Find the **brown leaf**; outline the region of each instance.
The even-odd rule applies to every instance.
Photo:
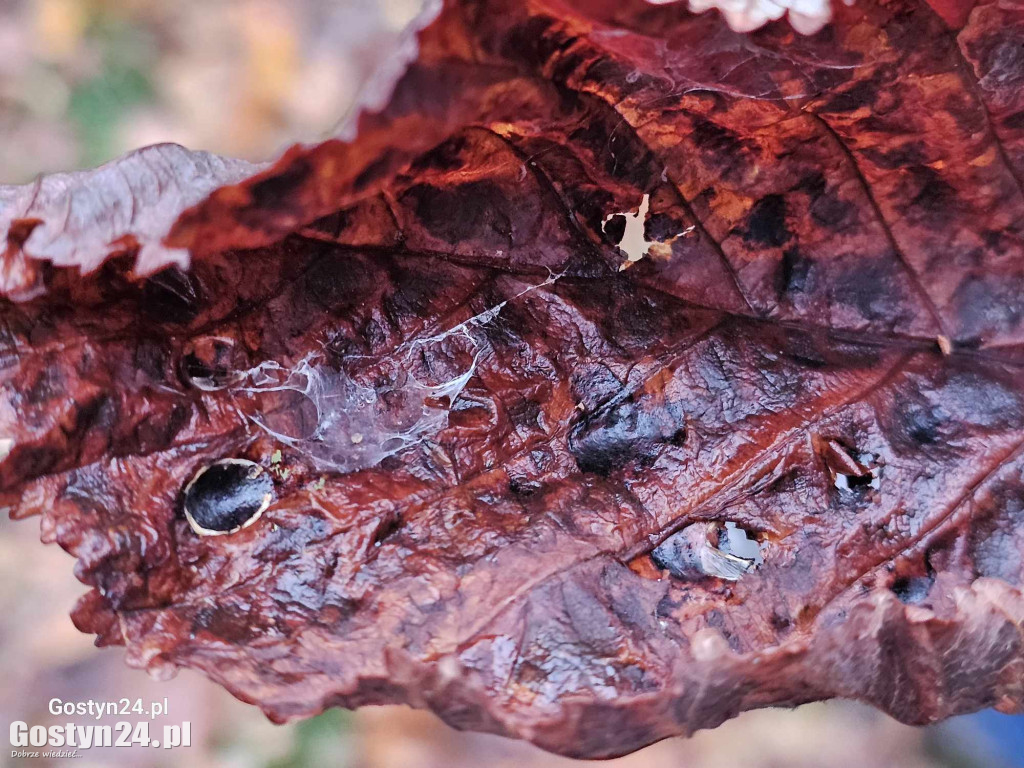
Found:
[[[193,266],[140,280],[116,257],[89,277],[50,269],[45,297],[3,307],[2,486],[16,516],[42,512],[44,537],[78,556],[78,576],[93,588],[74,611],[75,622],[155,673],[195,667],[280,721],[339,705],[400,702],[431,708],[454,726],[520,736],[559,753],[593,757],[620,754],[669,735],[715,725],[745,709],[839,696],[864,700],[917,724],[988,706],[1018,711],[1024,703],[1024,388],[1023,12],[1003,4],[978,5],[958,33],[917,0],[838,6],[834,24],[807,38],[778,23],[749,36],[732,32],[715,16],[630,0],[599,2],[452,1],[419,37],[420,52],[383,111],[362,116],[356,139],[294,149],[258,176],[218,190],[177,219],[163,245],[190,250]]]

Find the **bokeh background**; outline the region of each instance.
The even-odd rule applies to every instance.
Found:
[[[40,173],[96,165],[138,146],[165,141],[251,159],[268,159],[289,143],[315,140],[331,132],[374,67],[393,47],[396,36],[419,9],[418,0],[59,0],[0,0],[0,183],[25,182]]]
[[[392,51],[401,28],[418,12],[418,0],[0,0],[0,183],[25,183],[41,173],[94,166],[138,146],[165,141],[255,160],[270,159],[290,143],[314,141],[333,132],[376,65]],[[0,719],[45,725],[68,720],[47,714],[47,700],[169,699],[170,714],[155,724],[192,721],[194,745],[187,750],[93,749],[65,766],[184,766],[229,768],[566,768],[584,763],[556,758],[528,745],[491,736],[456,733],[428,714],[398,707],[370,708],[353,713],[336,710],[302,723],[279,727],[193,672],[163,683],[124,666],[120,649],[98,649],[74,628],[66,615],[84,588],[73,579],[71,558],[55,547],[41,547],[35,521],[13,523],[0,514]],[[970,768],[1024,767],[1024,719],[988,712],[927,728],[908,728],[867,707],[848,702],[831,702],[787,710],[755,711],[692,738],[665,741],[621,760],[595,764],[612,768]],[[0,753],[0,765],[47,766],[46,760],[14,760],[6,749]]]

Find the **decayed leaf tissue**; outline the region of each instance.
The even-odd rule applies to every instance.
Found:
[[[622,755],[661,738],[714,726],[746,709],[836,697],[862,699],[911,724],[990,707],[1019,712],[1024,703],[1024,7],[1014,0],[858,0],[854,5],[719,4],[725,12],[635,0],[452,0],[426,10],[399,60],[371,85],[361,114],[332,139],[260,167],[164,144],[92,171],[47,177],[27,187],[0,189],[5,248],[0,266],[0,499],[16,518],[41,514],[43,536],[77,557],[76,575],[91,588],[74,611],[75,624],[158,676],[194,667],[280,722],[339,706],[402,702],[431,709],[453,726],[518,736],[565,755]]]

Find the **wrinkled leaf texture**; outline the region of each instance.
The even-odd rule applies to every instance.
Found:
[[[935,9],[919,0],[860,0],[811,38],[776,23],[748,36],[730,31],[717,15],[630,0],[467,0],[448,2],[416,35],[417,57],[340,138],[293,150],[263,169],[167,146],[148,149],[100,169],[3,190],[2,370],[0,487],[15,517],[42,513],[43,537],[77,556],[77,576],[91,588],[74,611],[74,622],[155,674],[194,667],[280,722],[334,706],[403,702],[432,709],[453,726],[518,736],[563,754],[603,758],[721,722],[746,709],[842,696],[867,701],[910,724],[991,706],[1018,712],[1024,702],[1024,194],[1024,10],[1010,1]],[[251,458],[274,476],[276,500],[257,523],[228,536],[197,537],[182,517],[182,489],[197,470],[220,458]],[[696,523],[715,530],[733,521],[761,542],[765,562],[733,582],[694,570],[665,571],[650,551]],[[642,205],[646,255],[627,269],[617,242]]]

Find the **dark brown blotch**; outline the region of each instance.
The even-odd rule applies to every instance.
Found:
[[[581,471],[606,476],[631,464],[650,465],[667,445],[682,445],[686,437],[685,416],[681,404],[665,399],[663,395],[646,394],[636,397],[630,394],[593,414],[583,416],[571,430],[568,447]]]

